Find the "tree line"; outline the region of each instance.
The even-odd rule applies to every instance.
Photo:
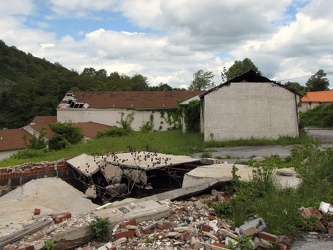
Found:
[[[13,46],[9,47],[4,42],[0,40],[0,129],[7,128],[17,128],[22,127],[32,121],[35,116],[56,115],[56,107],[68,91],[155,91],[185,90],[186,89],[174,88],[166,83],[161,83],[157,86],[150,86],[146,77],[140,74],[136,74],[132,76],[115,72],[108,74],[105,69],[97,70],[91,67],[83,70],[80,74],[73,70],[69,70],[58,63],[52,63],[44,59],[38,58],[30,54],[19,50]],[[329,83],[323,70],[320,70],[307,81],[305,88],[296,82],[287,82],[285,86],[301,93],[307,90],[314,91],[324,90],[328,89]],[[244,73],[252,69],[260,74],[260,72],[258,68],[250,59],[246,58],[242,61],[236,61],[229,69],[223,68],[221,74],[222,82],[227,81]],[[200,69],[193,74],[193,79],[187,90],[206,90],[214,85],[214,76],[213,72]]]

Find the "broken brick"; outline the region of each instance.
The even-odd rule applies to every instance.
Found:
[[[315,208],[311,207],[307,207],[309,208],[304,208],[301,213],[304,218],[307,219],[311,217],[311,215],[313,215],[317,217],[319,221],[320,220],[324,217],[323,216],[320,212],[320,211]]]
[[[218,218],[214,215],[209,215],[208,218],[211,222],[211,220],[216,220]]]
[[[52,217],[52,218],[54,222],[55,223],[57,224],[63,221],[63,220],[71,218],[71,213],[67,212],[66,212],[59,214]]]
[[[215,242],[211,245],[223,248],[227,248],[227,245],[226,245],[222,243]]]
[[[270,242],[275,243],[277,242],[277,236],[266,232],[264,232],[262,231],[258,233],[258,237],[262,239],[266,240]]]
[[[206,225],[202,225],[201,230],[206,232],[210,232],[211,229],[210,226]]]
[[[286,244],[282,243],[277,243],[276,245],[277,249],[282,250],[288,250],[288,246]]]
[[[117,239],[124,238],[122,237],[126,238],[130,238],[135,236],[136,235],[135,230],[128,230],[126,231],[120,232],[116,234],[115,233],[115,238]]]
[[[34,215],[40,215],[41,211],[41,209],[35,208],[34,211]]]
[[[127,221],[125,221],[119,224],[120,229],[121,228],[124,228],[129,225],[137,226],[137,222],[136,219],[131,219]]]

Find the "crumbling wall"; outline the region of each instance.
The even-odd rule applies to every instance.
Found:
[[[60,161],[48,162],[30,163],[26,163],[21,165],[8,167],[4,168],[0,168],[0,196],[4,195],[17,187],[22,185],[28,182],[33,179],[36,179],[48,177],[58,177],[62,179],[77,188],[79,184],[74,177],[70,166],[66,162],[66,160],[58,160]]]

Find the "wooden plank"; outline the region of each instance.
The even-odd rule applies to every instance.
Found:
[[[17,241],[26,236],[32,234],[36,232],[42,228],[52,223],[52,220],[48,219],[46,220],[40,221],[30,225],[21,230],[15,232],[7,236],[0,238],[0,249],[5,246],[12,243]]]

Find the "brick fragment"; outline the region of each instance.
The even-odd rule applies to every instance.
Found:
[[[310,218],[312,214],[313,215],[315,216],[319,219],[317,220],[321,220],[323,217],[323,216],[318,209],[311,207],[307,207],[309,208],[304,208],[301,213],[302,216],[306,219]]]
[[[261,231],[261,232],[258,233],[258,237],[262,239],[266,240],[272,243],[276,243],[277,241],[277,236],[266,232]]]
[[[129,230],[121,232],[115,234],[115,237],[117,240],[121,238],[130,238],[135,236],[136,235],[135,230]]]
[[[188,230],[187,230],[183,232],[182,231],[182,235],[181,238],[182,236],[182,240],[187,241],[191,239],[191,236]]]
[[[34,211],[34,215],[40,215],[41,211],[41,209],[37,208],[35,208]]]
[[[276,245],[278,250],[288,250],[288,246],[286,244],[282,243],[277,243]]]
[[[120,228],[124,228],[129,225],[136,226],[137,226],[137,222],[136,219],[131,219],[127,221],[125,221],[120,223],[119,226]]]
[[[208,218],[211,222],[211,220],[216,220],[218,218],[214,215],[209,215]]]
[[[226,248],[227,250],[227,245],[226,245],[222,243],[215,242],[211,245],[223,248]]]
[[[52,217],[52,218],[54,222],[55,223],[57,224],[65,220],[66,219],[72,218],[71,217],[71,213],[67,212],[65,212],[60,214],[59,214]]]
[[[210,226],[206,225],[202,225],[201,230],[206,232],[210,232],[211,229]]]

